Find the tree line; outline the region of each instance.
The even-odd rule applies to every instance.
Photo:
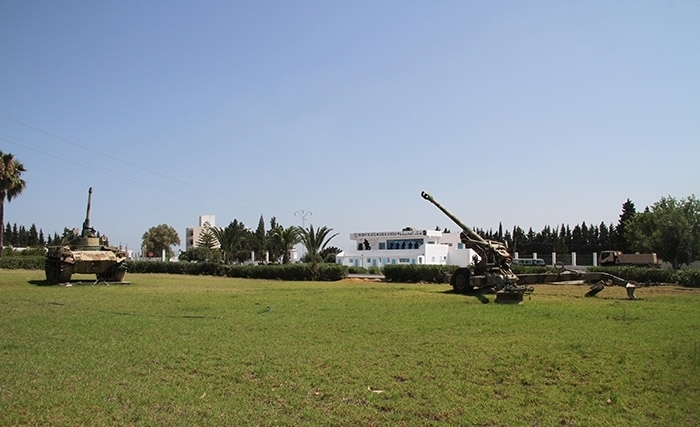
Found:
[[[624,204],[617,225],[610,224],[588,225],[584,222],[571,228],[567,225],[552,227],[547,225],[539,233],[530,228],[526,232],[518,226],[504,232],[500,223],[497,231],[474,230],[484,238],[506,242],[512,251],[525,254],[582,252],[589,253],[610,249],[624,251],[653,252],[676,268],[700,259],[700,201],[693,195],[685,198],[662,197],[658,202],[638,213],[629,198]],[[332,229],[325,227],[282,227],[273,216],[268,230],[261,214],[257,229],[253,231],[235,219],[225,228],[212,227],[200,236],[198,252],[183,253],[181,259],[213,259],[219,255],[224,262],[242,261],[253,253],[256,260],[265,259],[266,252],[274,260],[289,261],[289,254],[294,245],[301,243],[307,248],[307,259],[313,263],[336,256],[340,249],[327,245],[337,234],[330,235]],[[24,191],[26,183],[22,176],[26,169],[12,154],[0,152],[0,224],[4,224],[5,201],[10,202]],[[0,227],[0,258],[5,244],[17,247],[42,247],[60,243],[60,238],[56,232],[52,238],[44,239],[44,233],[33,224],[28,228],[8,224]],[[172,257],[171,246],[181,244],[177,232],[165,223],[144,232],[142,247],[150,253],[160,254],[163,250]]]
[[[302,260],[314,264],[320,262],[335,262],[335,256],[341,250],[328,244],[338,233],[331,234],[332,229],[324,226],[316,228],[311,224],[308,228],[293,226],[285,227],[277,222],[276,217],[272,217],[268,229],[261,214],[256,230],[252,230],[241,221],[234,219],[225,227],[205,226],[194,246],[179,254],[178,259],[185,261],[202,261],[232,263],[241,263],[251,260],[259,262],[280,262],[287,265],[291,260],[291,252],[298,243],[304,244],[307,252]],[[168,257],[174,256],[170,246],[181,244],[178,234],[174,229],[166,224],[161,224],[148,230],[143,236],[142,245],[145,252],[157,257],[164,251]]]
[[[20,247],[29,247],[34,248],[47,246],[50,242],[46,240],[42,229],[37,230],[36,224],[32,224],[29,229],[22,225],[18,226],[17,223],[11,224],[9,222],[5,225],[4,232],[4,242],[5,246]]]
[[[518,226],[504,232],[500,223],[497,231],[490,230],[474,229],[477,233],[486,239],[506,242],[511,251],[527,255],[535,253],[540,254],[558,253],[563,254],[574,252],[585,254],[598,253],[604,250],[616,250],[624,252],[656,253],[663,260],[670,263],[676,269],[700,259],[700,201],[692,195],[685,198],[663,197],[650,207],[646,207],[642,212],[637,212],[634,203],[628,199],[622,206],[622,212],[616,225],[610,224],[588,225],[584,222],[572,228],[565,224],[555,227],[545,226],[540,232],[536,232],[530,227],[527,232]]]

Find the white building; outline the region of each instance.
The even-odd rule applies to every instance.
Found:
[[[201,234],[207,229],[211,227],[215,227],[215,215],[203,215],[199,217],[199,225],[191,228],[186,228],[186,235],[185,250],[189,250],[191,248],[197,247],[197,243]]]
[[[336,256],[336,262],[343,265],[361,267],[382,267],[388,264],[411,264],[454,265],[467,266],[473,262],[473,257],[477,255],[474,250],[465,248],[459,237],[459,233],[444,233],[440,231],[408,229],[401,231],[354,233],[350,234],[350,239],[356,242],[355,248],[351,250],[345,250]]]

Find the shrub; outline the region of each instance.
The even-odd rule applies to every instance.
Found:
[[[612,266],[610,267],[590,267],[588,271],[596,271],[608,273],[624,279],[641,283],[657,284],[662,283],[680,283],[679,279],[678,270],[662,268],[650,268],[631,266]]]
[[[682,270],[678,271],[679,283],[684,286],[696,288],[700,288],[700,270],[695,269],[691,270]]]
[[[390,282],[413,283],[443,283],[447,282],[447,275],[453,273],[459,266],[427,265],[403,264],[392,264],[384,266],[384,274],[386,281]]]
[[[532,266],[512,265],[511,268],[516,275],[521,274],[540,274],[549,272],[553,272],[556,270],[554,267],[536,266]]]
[[[46,256],[26,255],[24,256],[9,256],[0,258],[0,268],[5,269],[18,269],[39,270],[43,270],[45,267]]]
[[[377,266],[373,266],[368,268],[368,274],[379,275],[383,274],[381,268]]]
[[[339,264],[333,264],[325,263],[319,265],[318,274],[317,280],[324,281],[337,281],[347,277],[348,272],[348,268]]]

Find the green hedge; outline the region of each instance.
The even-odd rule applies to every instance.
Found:
[[[160,273],[194,275],[203,275],[222,276],[242,278],[300,281],[309,281],[313,280],[326,281],[336,281],[342,279],[348,275],[347,267],[337,264],[326,263],[318,264],[315,272],[310,264],[301,263],[282,265],[226,265],[218,263],[143,261],[127,261],[127,271],[134,273]]]
[[[676,284],[687,287],[700,287],[700,270],[681,270],[635,267],[590,267],[588,271],[602,271],[628,280],[646,284]],[[447,282],[445,273],[453,273],[458,267],[454,266],[420,265],[386,265],[383,270],[387,282],[414,283],[443,283]],[[515,274],[543,273],[556,270],[550,267],[539,267],[517,266],[513,268]]]
[[[517,275],[520,274],[541,274],[549,272],[556,272],[556,269],[554,267],[538,266],[530,266],[512,265],[511,267],[513,272]]]
[[[687,287],[700,287],[700,270],[692,269],[676,270],[665,268],[649,268],[629,266],[613,266],[611,267],[590,267],[588,271],[597,271],[604,272],[632,281],[641,283],[656,284],[668,283],[669,284],[678,284]]]
[[[203,275],[297,281],[304,280],[336,281],[347,277],[349,268],[340,264],[326,263],[318,264],[315,274],[310,264],[301,263],[284,265],[267,265],[233,266],[215,263],[172,262],[150,261],[126,261],[128,273],[162,273],[192,275]],[[642,283],[654,284],[667,283],[689,287],[700,288],[700,270],[694,269],[677,270],[661,268],[623,267],[590,267],[588,271],[599,271],[606,272],[625,279]],[[386,265],[383,270],[387,282],[416,283],[446,283],[446,273],[453,273],[458,266],[419,265]],[[9,256],[0,258],[0,269],[15,269],[44,270],[45,256]],[[516,274],[541,273],[544,267],[523,267],[519,266],[513,269]],[[364,270],[371,274],[376,272],[371,270]],[[359,271],[353,268],[349,271]]]
[[[453,273],[459,266],[426,265],[404,264],[392,264],[384,266],[384,274],[386,282],[413,283],[444,283],[448,282],[446,273]]]
[[[7,256],[0,258],[0,269],[17,269],[40,270],[44,270],[45,266],[45,256]]]

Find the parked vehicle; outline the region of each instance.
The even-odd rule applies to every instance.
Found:
[[[625,254],[619,251],[609,250],[601,251],[598,260],[598,265],[603,266],[632,266],[655,267],[659,267],[659,261],[656,253],[645,253]]]

